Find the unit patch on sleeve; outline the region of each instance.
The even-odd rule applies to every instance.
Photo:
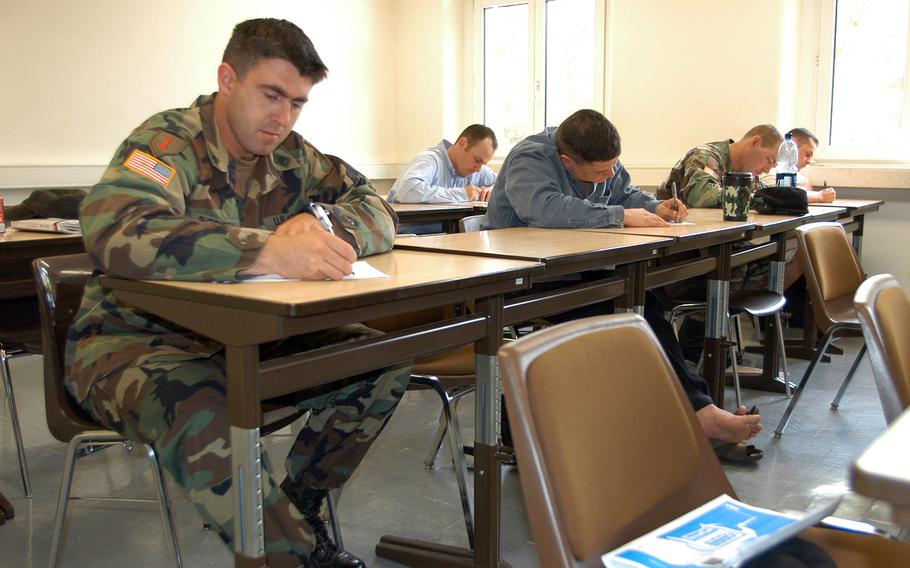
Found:
[[[147,153],[142,151],[137,148],[133,150],[125,162],[124,165],[131,170],[148,178],[160,184],[166,188],[175,174],[175,169],[171,167]]]

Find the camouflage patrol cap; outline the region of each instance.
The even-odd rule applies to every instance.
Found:
[[[12,221],[39,217],[48,218],[78,219],[80,203],[87,193],[82,189],[39,189],[34,191],[20,204],[7,207],[5,211],[7,220]]]

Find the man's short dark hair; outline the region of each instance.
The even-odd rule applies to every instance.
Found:
[[[456,141],[462,138],[466,138],[469,147],[488,138],[491,140],[492,145],[494,152],[498,147],[498,142],[494,131],[490,128],[481,124],[472,124],[464,129],[458,137]]]
[[[817,146],[819,144],[819,140],[812,132],[804,128],[798,127],[794,128],[787,132],[787,135],[789,135],[796,139],[798,143],[804,142],[810,140],[814,141]]]
[[[741,140],[745,140],[757,135],[761,138],[760,146],[767,148],[778,148],[783,140],[783,138],[776,127],[770,124],[762,124],[752,128],[743,136]]]
[[[582,109],[572,114],[561,123],[556,132],[556,143],[559,153],[567,155],[577,162],[586,163],[608,161],[618,157],[621,152],[621,144],[620,137],[616,128],[607,118],[597,111],[589,109]]]
[[[302,76],[310,77],[314,84],[325,78],[328,70],[318,54],[312,42],[299,27],[289,21],[270,18],[246,20],[236,25],[223,55],[223,62],[228,63],[236,72],[241,77],[261,59],[270,58],[284,59],[294,65]]]

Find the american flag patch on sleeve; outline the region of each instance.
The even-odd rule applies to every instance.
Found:
[[[162,162],[151,155],[138,149],[133,150],[125,162],[124,165],[131,170],[148,178],[149,178],[166,188],[175,173],[175,169]]]

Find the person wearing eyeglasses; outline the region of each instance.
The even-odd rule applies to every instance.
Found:
[[[725,172],[751,172],[754,177],[754,188],[758,188],[760,176],[770,171],[776,164],[776,155],[783,139],[777,128],[769,124],[763,124],[751,128],[737,143],[731,139],[703,144],[690,149],[674,166],[666,179],[659,187],[655,195],[659,199],[668,199],[673,197],[673,182],[678,189],[678,194],[688,208],[718,208],[722,206],[722,177]]]
[[[837,197],[835,189],[830,187],[815,188],[806,175],[802,173],[802,169],[814,162],[814,156],[819,144],[818,138],[808,129],[797,127],[787,132],[797,144],[798,154],[796,185],[806,191],[809,203],[829,203],[834,201]],[[760,178],[765,185],[775,185],[776,172],[772,170]]]

